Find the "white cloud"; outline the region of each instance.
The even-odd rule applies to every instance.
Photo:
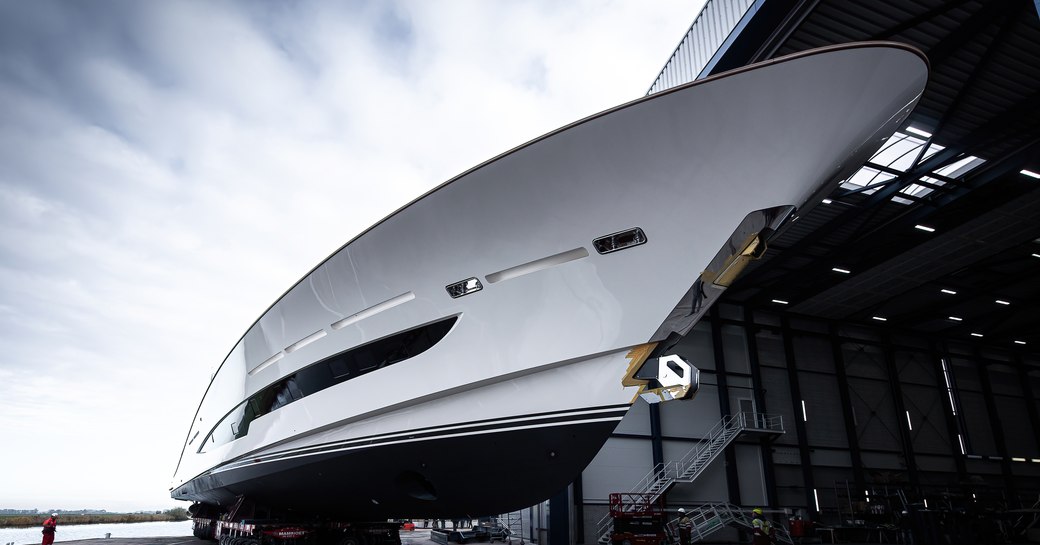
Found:
[[[20,470],[0,472],[5,507],[138,509],[173,506],[166,489],[191,416],[216,365],[255,318],[305,272],[361,230],[441,182],[497,154],[566,123],[642,95],[699,8],[700,2],[579,1],[573,2],[451,2],[239,4],[182,2],[130,4],[8,3],[0,6],[0,171],[0,395],[1,465]]]

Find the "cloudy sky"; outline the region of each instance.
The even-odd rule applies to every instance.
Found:
[[[212,373],[239,336],[290,285],[355,234],[432,187],[479,162],[566,123],[642,95],[699,10],[702,0],[440,1],[399,2],[0,2],[0,508],[103,508],[111,510],[159,509],[179,505],[168,497],[169,482],[192,415]]]

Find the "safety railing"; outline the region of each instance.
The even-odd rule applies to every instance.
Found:
[[[678,482],[693,482],[715,460],[736,437],[745,432],[752,431],[780,434],[784,433],[782,416],[748,412],[741,412],[725,417],[709,430],[705,438],[692,449],[680,460],[658,464],[637,483],[632,493],[646,496],[650,502],[655,502],[672,486]],[[607,513],[599,522],[599,543],[608,543],[611,531],[611,513]],[[622,509],[636,509],[638,506],[622,506]]]
[[[754,530],[753,516],[748,510],[728,503],[710,503],[693,508],[686,512],[686,516],[689,520],[690,542],[702,541],[724,528],[736,526],[748,530]],[[793,541],[786,527],[781,524],[770,523],[773,533],[774,542],[793,545]],[[680,519],[676,518],[666,524],[666,533],[674,543],[680,543]]]

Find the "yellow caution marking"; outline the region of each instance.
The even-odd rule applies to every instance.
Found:
[[[649,381],[635,378],[635,375],[646,360],[656,347],[658,343],[648,343],[634,347],[625,356],[630,362],[625,375],[622,379],[622,386],[629,387],[640,386],[638,390],[630,403],[634,403],[641,393],[645,391]]]
[[[765,252],[767,244],[756,234],[751,234],[741,245],[741,249],[733,254],[726,258],[719,272],[707,270],[702,273],[702,280],[707,283],[711,283],[723,287],[729,287],[752,260],[760,258]]]

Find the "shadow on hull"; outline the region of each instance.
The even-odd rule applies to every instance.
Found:
[[[285,511],[323,515],[340,520],[383,520],[396,517],[431,518],[477,517],[513,511],[544,501],[544,490],[562,490],[584,469],[616,426],[617,422],[599,422],[435,439],[423,442],[421,448],[410,442],[293,458],[246,466],[201,477],[195,481],[197,487],[179,489],[174,495],[203,496],[206,502],[230,506],[241,495],[260,505],[277,505]]]

